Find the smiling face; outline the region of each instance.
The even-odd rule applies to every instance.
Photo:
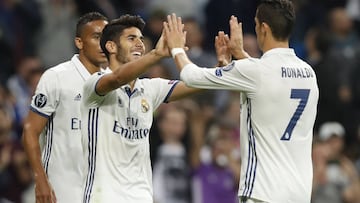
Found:
[[[101,34],[103,29],[107,23],[107,21],[101,20],[96,20],[88,23],[84,25],[84,27],[79,37],[75,38],[78,42],[76,44],[78,48],[81,55],[85,56],[86,60],[90,62],[92,64],[96,66],[100,66],[105,63],[107,63],[107,59],[100,46],[100,40]]]
[[[141,32],[138,28],[134,27],[130,27],[123,30],[122,34],[120,36],[119,43],[117,44],[118,48],[118,51],[116,55],[117,60],[121,63],[126,63],[132,61],[133,61],[139,58],[145,53],[144,38]]]

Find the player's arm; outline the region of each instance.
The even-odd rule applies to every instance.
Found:
[[[150,66],[156,63],[161,59],[170,55],[168,49],[165,45],[163,36],[162,34],[155,48],[145,55],[137,60],[126,63],[115,69],[112,73],[104,75],[98,82],[95,88],[96,92],[100,95],[104,95],[111,91],[120,87],[130,82],[135,79],[141,74],[145,72]]]
[[[192,88],[187,86],[184,82],[180,81],[179,81],[174,88],[174,89],[171,95],[169,96],[168,101],[173,101],[181,99],[187,96],[189,96],[195,93],[202,91],[201,89]]]
[[[33,111],[29,111],[29,113],[25,121],[24,126],[22,137],[22,141],[28,158],[32,169],[34,173],[35,181],[35,192],[37,203],[56,202],[56,198],[54,193],[51,187],[41,161],[41,155],[39,143],[39,136],[46,125],[48,118],[41,116]]]

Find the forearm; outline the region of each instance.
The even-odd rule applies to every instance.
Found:
[[[40,149],[38,137],[39,139],[39,137],[36,133],[32,132],[27,131],[29,130],[24,129],[24,131],[22,139],[24,148],[29,161],[31,167],[33,171],[35,179],[35,181],[42,179],[46,179],[48,177],[47,176],[43,167],[41,159],[41,154]]]
[[[174,56],[176,57],[174,59],[177,67],[180,72],[184,67],[185,65],[190,64],[192,63],[185,53],[180,53]]]
[[[141,74],[145,72],[150,66],[158,62],[162,57],[163,56],[157,55],[155,50],[152,50],[139,59],[122,65],[122,67],[115,69],[114,74],[117,79],[119,87],[135,79]]]
[[[96,86],[96,90],[98,94],[103,95],[124,85],[127,84],[137,78],[138,76],[147,71],[150,66],[158,62],[163,56],[158,55],[154,49],[139,59],[124,64],[118,65],[114,65],[110,64],[110,67],[112,67],[112,74],[109,74],[100,79]]]

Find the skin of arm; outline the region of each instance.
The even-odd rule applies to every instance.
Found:
[[[142,57],[140,59],[123,64],[119,67],[115,69],[111,74],[107,74],[100,79],[99,80],[96,86],[96,90],[100,95],[104,95],[111,91],[120,87],[130,82],[136,78],[141,74],[147,70],[147,68],[154,64],[164,57],[164,55],[155,49],[149,52]]]
[[[41,155],[39,143],[39,137],[41,133],[45,127],[47,122],[48,122],[48,118],[43,117],[29,110],[29,113],[25,121],[24,126],[22,137],[22,142],[24,147],[32,169],[34,173],[35,183],[35,192],[36,198],[38,203],[47,202],[56,202],[55,194],[49,182],[41,161]]]

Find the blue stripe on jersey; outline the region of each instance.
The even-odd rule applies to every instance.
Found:
[[[175,87],[179,82],[180,81],[176,81],[171,88],[165,98],[163,102],[164,103],[168,103],[168,99],[172,93]]]
[[[48,174],[48,167],[50,159],[52,147],[53,135],[53,116],[51,116],[48,121],[45,133],[45,139],[46,141],[44,149],[43,158],[42,157],[43,162],[43,166],[45,170],[46,174]]]
[[[245,181],[245,187],[243,192],[241,196],[250,198],[251,196],[255,180],[257,164],[257,158],[255,142],[255,138],[254,133],[251,122],[251,104],[250,99],[247,99],[248,107],[247,123],[249,143],[248,150],[248,158],[246,174]]]
[[[98,112],[99,108],[95,108],[97,109],[91,109],[89,110],[88,119],[88,172],[86,180],[86,184],[84,194],[83,202],[86,203],[90,202],[90,197],[94,180],[95,171],[96,163],[96,155],[97,141],[98,121]]]
[[[43,117],[47,118],[51,117],[39,111],[35,108],[31,106],[30,105],[30,110],[33,111],[33,112],[38,114]]]

